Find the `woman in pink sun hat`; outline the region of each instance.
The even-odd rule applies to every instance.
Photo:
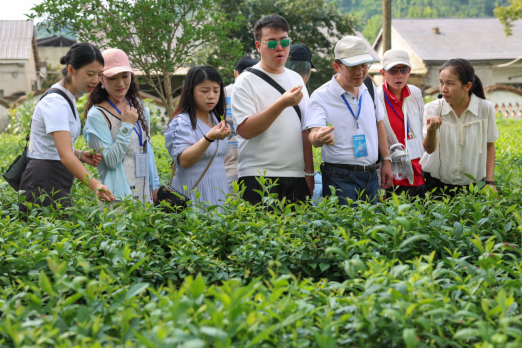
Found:
[[[90,95],[86,108],[87,119],[84,131],[85,138],[91,148],[102,153],[103,157],[99,167],[99,180],[113,191],[117,203],[130,194],[135,199],[144,203],[154,203],[159,185],[159,181],[152,144],[150,140],[150,112],[139,98],[139,91],[127,55],[120,49],[109,49],[103,52],[103,57],[105,62],[101,82]]]

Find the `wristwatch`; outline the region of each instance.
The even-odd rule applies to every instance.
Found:
[[[382,161],[386,161],[386,160],[391,162],[391,157],[384,157],[383,156]]]
[[[130,129],[128,128],[124,128],[121,130],[124,135],[127,135],[129,133]]]

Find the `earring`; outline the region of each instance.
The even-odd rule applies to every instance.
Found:
[[[101,88],[104,89],[106,88],[102,85]]]

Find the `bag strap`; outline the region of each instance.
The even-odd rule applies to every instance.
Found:
[[[369,92],[375,107],[375,100],[374,87],[372,79],[368,76],[365,78],[364,83],[368,89]]]
[[[189,194],[193,191],[203,178],[206,173],[210,167],[218,151],[219,145],[219,140],[218,140],[215,153],[211,159],[203,172],[196,183],[195,183],[191,189],[188,194]],[[176,172],[176,164],[173,160],[173,162],[171,166],[172,170],[170,179],[169,184],[169,186],[172,186],[172,182]]]
[[[203,172],[196,183],[194,184],[192,188],[189,192],[188,194],[189,194],[193,191],[203,178],[207,172],[213,162],[216,155],[218,151],[219,145],[219,139],[216,146],[216,151]]]
[[[77,118],[75,110],[72,102],[68,96],[61,90],[56,88],[54,88],[46,91],[42,96],[39,101],[40,101],[46,96],[50,94],[58,94],[64,98],[68,103],[75,119],[76,120]]]
[[[261,78],[262,79],[274,88],[283,95],[283,94],[287,92],[284,90],[282,86],[281,86],[269,76],[265,73],[257,69],[251,67],[244,70],[249,72]],[[298,105],[294,105],[293,107],[299,117],[300,123],[302,118],[301,114],[301,111]]]

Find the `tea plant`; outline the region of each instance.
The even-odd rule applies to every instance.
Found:
[[[522,125],[511,122],[499,122],[501,137],[497,144],[496,178],[498,193],[491,192],[476,184],[454,198],[414,200],[395,196],[376,206],[360,203],[355,208],[338,206],[338,198],[321,199],[315,207],[307,203],[287,204],[267,195],[261,205],[254,207],[237,197],[230,196],[221,211],[214,207],[206,207],[212,214],[201,214],[194,210],[164,215],[153,207],[130,201],[123,201],[117,210],[100,209],[91,192],[78,183],[73,186],[74,206],[66,209],[41,208],[34,205],[25,223],[18,216],[18,202],[24,201],[2,181],[0,185],[0,312],[0,347],[42,346],[117,347],[516,347],[522,346],[522,293],[522,221],[520,217],[521,159],[520,145]],[[161,136],[153,136],[153,140],[161,182],[168,181],[170,160]],[[4,154],[0,162],[0,170],[4,170],[19,151],[15,136],[1,136]],[[76,148],[87,149],[81,138]]]

